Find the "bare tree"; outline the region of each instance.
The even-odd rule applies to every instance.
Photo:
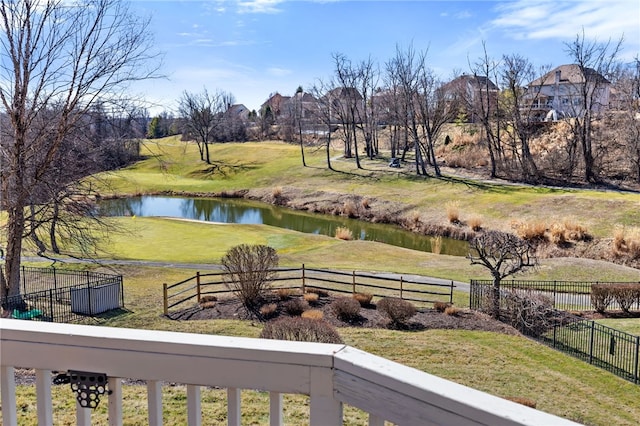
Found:
[[[210,94],[206,88],[200,93],[193,93],[184,91],[179,102],[179,113],[183,121],[184,128],[183,138],[191,139],[195,139],[199,150],[201,160],[211,165],[209,146],[214,140],[216,132],[220,130],[224,121],[224,114],[234,101],[233,95],[222,91],[217,91]]]
[[[640,73],[640,58],[636,57],[632,64],[629,68],[623,70],[620,77],[617,81],[616,87],[620,95],[620,104],[615,106],[619,112],[614,122],[625,147],[631,165],[632,175],[636,182],[640,183]]]
[[[118,102],[130,82],[155,76],[157,70],[148,29],[148,20],[140,19],[130,12],[126,4],[117,0],[86,0],[74,3],[58,0],[0,0],[0,7],[0,74],[0,99],[8,118],[8,128],[0,143],[0,152],[2,164],[2,203],[8,214],[7,243],[5,253],[4,284],[0,289],[0,298],[20,295],[20,268],[23,239],[26,229],[25,213],[28,206],[49,201],[40,198],[45,180],[60,155],[68,136],[97,103],[108,104]]]
[[[445,124],[451,122],[456,116],[458,111],[457,104],[446,99],[446,95],[442,88],[442,84],[436,77],[433,71],[423,63],[418,74],[418,117],[424,138],[424,149],[428,162],[434,169],[436,176],[442,176],[439,168],[435,154],[435,144],[440,135],[442,129]]]
[[[395,57],[386,63],[386,73],[394,76],[387,79],[392,81],[397,85],[397,89],[396,93],[400,104],[398,111],[406,116],[401,119],[405,126],[405,130],[407,138],[411,138],[415,156],[416,170],[417,175],[427,175],[425,163],[425,156],[421,144],[419,133],[419,126],[418,115],[420,107],[420,100],[418,94],[419,80],[424,64],[425,52],[417,55],[412,45],[405,50],[397,46]]]
[[[532,63],[527,59],[517,54],[504,55],[499,73],[503,90],[500,100],[501,104],[501,110],[507,124],[504,128],[504,132],[512,142],[511,156],[517,163],[525,180],[536,180],[538,173],[538,169],[530,149],[530,144],[534,131],[534,122],[538,119],[533,112],[534,105],[536,105],[540,92],[536,86],[526,88],[527,83],[536,80],[536,71]],[[543,75],[548,71],[548,67],[542,67],[538,75]],[[541,78],[540,84],[544,83]]]
[[[496,177],[497,173],[497,167],[499,160],[503,158],[502,152],[501,117],[501,113],[499,109],[498,94],[498,90],[494,90],[491,78],[496,80],[499,64],[490,57],[487,51],[486,45],[483,41],[483,55],[472,68],[473,74],[473,87],[467,94],[467,104],[468,108],[480,121],[484,129],[487,141],[487,145],[490,161],[490,171],[491,177]]]
[[[573,42],[566,44],[566,51],[577,66],[580,74],[580,83],[575,85],[575,92],[569,100],[573,108],[573,117],[568,120],[572,127],[574,137],[581,146],[584,166],[584,179],[589,182],[593,182],[598,179],[595,167],[594,140],[594,123],[600,116],[605,107],[603,103],[607,97],[605,93],[609,84],[608,78],[616,69],[616,61],[623,42],[622,37],[615,45],[609,41],[602,43],[587,40],[583,30],[582,34],[578,34]]]
[[[326,156],[327,166],[328,170],[333,170],[331,162],[331,139],[332,131],[335,125],[333,121],[333,106],[330,94],[335,88],[330,80],[328,83],[318,78],[318,80],[311,89],[311,93],[317,100],[315,114],[316,118],[320,120],[323,126],[326,126],[325,152]]]
[[[473,265],[481,265],[488,269],[491,274],[493,282],[491,299],[492,303],[492,316],[497,319],[500,313],[500,282],[506,277],[536,265],[537,261],[534,252],[534,248],[530,242],[519,238],[515,235],[498,231],[487,231],[476,236],[470,243],[468,257]]]

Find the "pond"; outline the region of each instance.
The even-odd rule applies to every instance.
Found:
[[[435,238],[416,234],[402,229],[395,225],[371,223],[348,218],[297,211],[267,204],[239,199],[219,198],[200,198],[153,196],[140,196],[127,198],[104,200],[99,203],[100,213],[105,216],[151,216],[185,218],[213,222],[243,224],[264,224],[306,233],[334,236],[338,227],[346,227],[352,231],[354,238],[385,243],[414,250],[433,252]],[[468,242],[447,238],[441,238],[439,253],[464,257],[468,252]]]

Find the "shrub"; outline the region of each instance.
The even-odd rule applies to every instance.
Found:
[[[370,207],[370,202],[367,198],[363,198],[361,201],[361,206],[365,209],[369,209]]]
[[[314,304],[318,302],[320,296],[316,293],[307,293],[303,295],[304,300],[311,304]]]
[[[274,303],[270,303],[262,306],[261,306],[259,311],[260,315],[264,318],[270,318],[276,315],[278,306]]]
[[[604,313],[614,299],[611,293],[608,285],[598,284],[593,284],[591,287],[591,293],[590,297],[592,305],[598,313]]]
[[[352,201],[349,200],[344,202],[342,210],[343,215],[344,215],[350,218],[354,218],[358,217],[358,210],[356,204]]]
[[[503,318],[515,328],[522,332],[523,334],[536,337],[541,335],[550,329],[553,323],[556,312],[553,306],[553,300],[546,296],[538,294],[520,293],[514,290],[505,292],[505,307],[502,312]]]
[[[531,241],[542,241],[546,240],[545,232],[546,234],[547,228],[545,223],[541,221],[531,221],[529,222],[516,222],[512,224],[512,228],[515,230],[517,235],[524,240]]]
[[[288,315],[294,316],[298,316],[302,314],[306,310],[310,307],[304,299],[296,298],[297,299],[292,299],[288,301],[283,304],[283,308]]]
[[[373,295],[369,293],[363,293],[359,292],[352,295],[352,298],[357,301],[360,305],[361,306],[368,306],[371,302]]]
[[[471,215],[467,222],[469,227],[474,231],[480,231],[482,228],[482,223],[483,221],[481,217],[477,215]]]
[[[591,236],[588,231],[586,227],[576,223],[570,219],[564,219],[563,224],[565,231],[565,239],[572,241],[587,241],[591,239]]]
[[[451,223],[459,223],[459,203],[456,201],[450,201],[446,203],[445,202],[445,207],[448,220]]]
[[[612,296],[616,301],[620,307],[624,312],[628,313],[632,305],[640,300],[640,284],[631,283],[627,284],[620,283],[622,284],[609,285],[609,290]]]
[[[340,319],[348,321],[356,319],[358,317],[360,309],[360,303],[354,299],[350,297],[341,297],[334,300],[331,304],[331,308],[335,315]]]
[[[447,302],[444,302],[438,301],[433,303],[433,306],[436,311],[443,313],[446,309],[447,308],[451,306],[451,304]]]
[[[278,257],[275,249],[264,245],[251,245],[243,244],[231,248],[221,259],[223,269],[226,273],[224,279],[227,286],[239,299],[248,311],[253,312],[262,304],[266,291],[270,289],[270,282],[276,274],[275,268],[278,264]]]
[[[280,288],[276,290],[276,293],[279,299],[284,301],[290,299],[292,295],[293,295],[297,292],[293,289],[287,288]]]
[[[457,316],[461,311],[461,309],[454,306],[448,306],[444,311],[445,314],[451,316]]]
[[[353,235],[352,231],[348,228],[344,227],[337,227],[335,233],[335,237],[342,240],[353,240]]]
[[[307,318],[315,320],[322,320],[324,315],[322,311],[320,310],[315,309],[311,309],[302,313],[301,317],[303,318]]]
[[[389,297],[385,297],[377,303],[377,309],[387,316],[391,321],[393,325],[403,325],[412,317],[417,313],[416,309],[414,305],[407,301],[402,299]]]
[[[316,320],[308,318],[296,317],[284,317],[279,319],[266,323],[260,335],[261,338],[295,341],[315,342],[326,343],[344,343],[335,328],[323,320]]]
[[[640,258],[640,228],[633,227],[631,228],[620,228],[615,231],[613,244],[614,246],[614,252],[619,255],[624,253],[633,259]]]
[[[550,232],[550,240],[553,244],[560,245],[565,244],[567,240],[566,235],[566,229],[559,224],[555,223],[551,225],[549,232]]]
[[[199,306],[203,309],[208,309],[212,308],[216,306],[216,302],[214,301],[209,301],[205,302],[201,302]]]
[[[209,302],[215,302],[219,299],[216,296],[212,295],[205,295],[201,297],[199,303],[201,304]]]

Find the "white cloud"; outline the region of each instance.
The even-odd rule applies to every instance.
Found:
[[[640,38],[640,3],[635,1],[621,0],[597,1],[593,0],[583,1],[578,1],[521,0],[514,2],[501,3],[495,8],[499,16],[491,22],[491,27],[504,30],[507,34],[516,39],[571,39],[584,30],[587,37],[601,41],[605,41],[610,38],[615,40],[624,34],[626,39],[634,43],[636,49]]]
[[[277,13],[281,12],[281,9],[276,8],[278,4],[283,3],[284,0],[238,0],[237,4],[239,13],[266,13],[270,14]]]

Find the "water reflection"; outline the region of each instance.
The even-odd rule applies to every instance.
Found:
[[[341,226],[350,229],[355,238],[385,243],[410,249],[431,252],[434,239],[403,230],[393,225],[377,224],[339,217],[295,211],[267,204],[235,199],[219,199],[149,196],[102,200],[99,205],[101,215],[109,216],[160,216],[186,218],[212,222],[246,224],[264,224],[307,233],[335,236],[336,229]],[[466,242],[443,237],[439,245],[441,254],[463,256],[467,254],[468,246]]]

